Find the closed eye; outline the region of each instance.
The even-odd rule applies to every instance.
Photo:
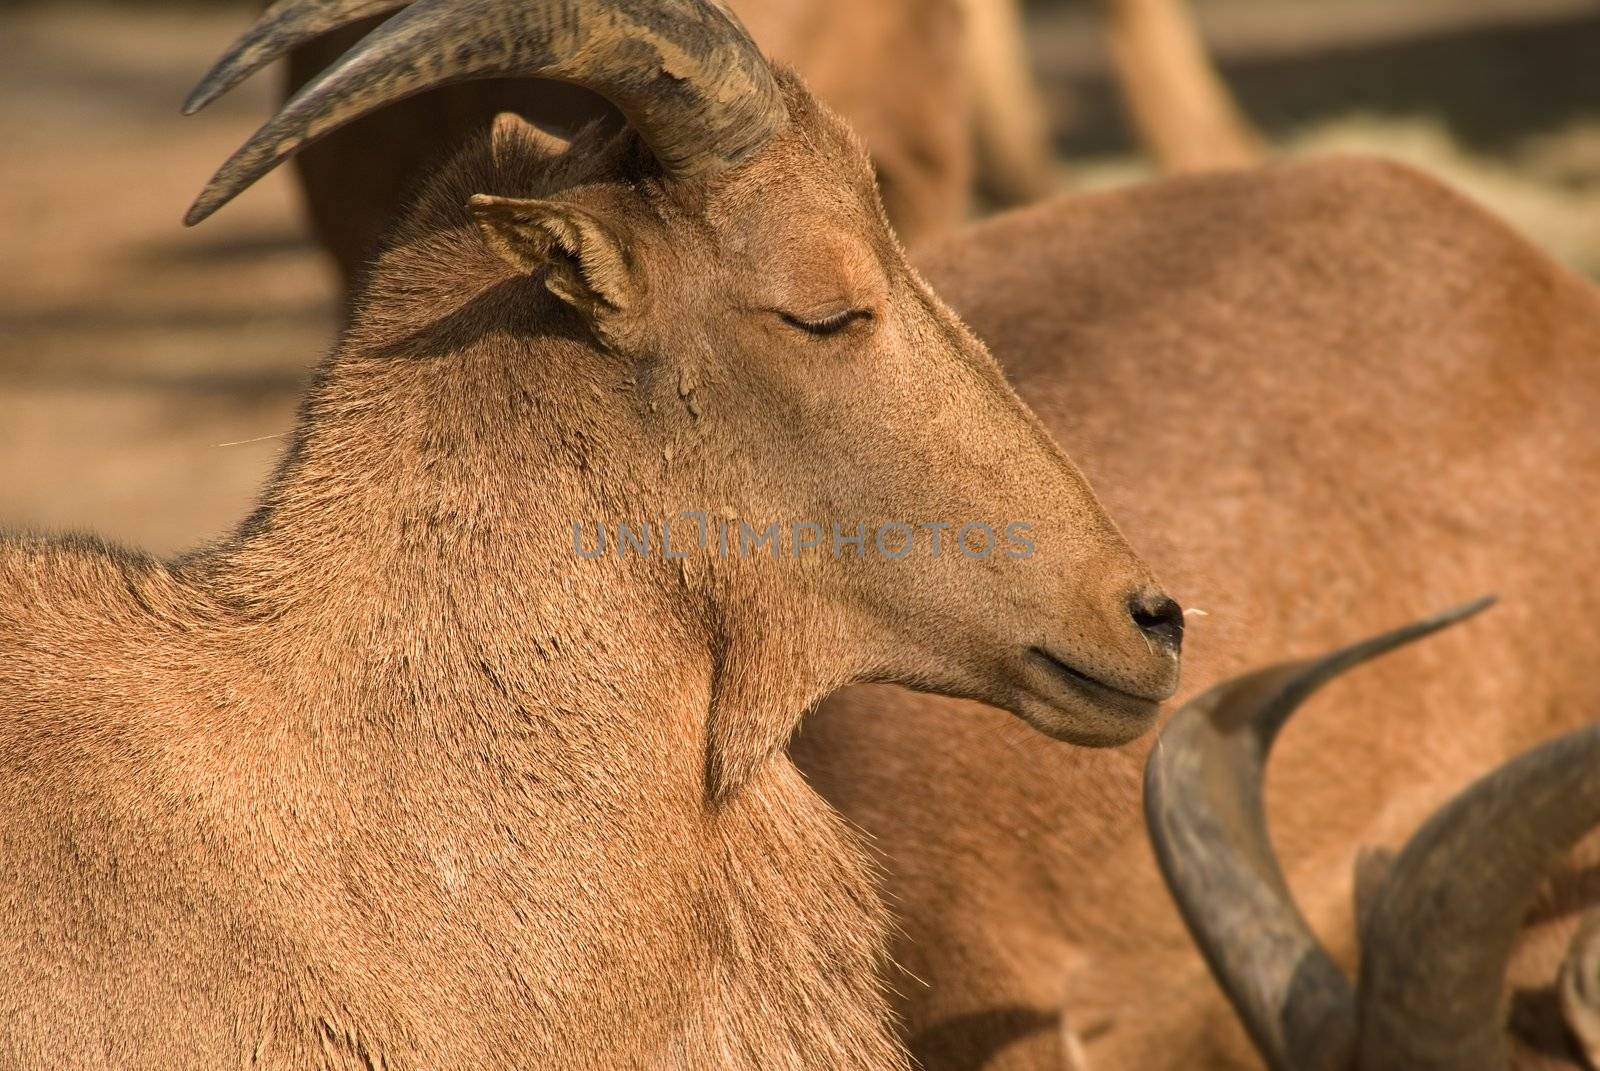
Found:
[[[816,320],[804,319],[785,312],[779,313],[784,322],[795,328],[817,336],[826,336],[836,334],[860,320],[871,319],[873,314],[869,309],[850,309],[832,316]]]

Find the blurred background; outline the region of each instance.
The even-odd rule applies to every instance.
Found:
[[[184,93],[256,13],[246,4],[74,3],[0,5],[0,358],[0,528],[87,529],[164,554],[222,534],[243,516],[279,452],[305,377],[333,338],[337,317],[333,273],[305,236],[290,174],[280,170],[200,229],[184,230],[179,216],[216,165],[266,116],[279,88],[276,73],[260,76],[193,119],[178,115]],[[1600,3],[1595,0],[1193,0],[1202,35],[1238,103],[1274,158],[1351,151],[1383,154],[1428,170],[1480,200],[1563,262],[1600,277]],[[1027,45],[1046,105],[1063,193],[1143,180],[1155,174],[1130,133],[1098,10],[1075,0],[1034,0],[1026,5]]]

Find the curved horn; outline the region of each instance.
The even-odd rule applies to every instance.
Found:
[[[1359,664],[1474,615],[1494,602],[1484,599],[1314,659],[1277,666],[1222,683],[1184,706],[1167,724],[1146,764],[1145,815],[1162,873],[1195,940],[1268,1065],[1276,1071],[1347,1067],[1356,1039],[1356,1003],[1349,982],[1328,955],[1293,902],[1269,841],[1262,801],[1262,776],[1271,745],[1294,710],[1322,684]]]
[[[537,77],[579,84],[604,96],[625,115],[670,175],[685,178],[742,162],[759,150],[787,119],[779,85],[753,41],[719,0],[422,0],[385,22],[305,87],[224,164],[188,211],[185,223],[196,224],[306,144],[375,109],[424,90],[456,82],[487,77]]]
[[[384,14],[407,5],[411,0],[276,0],[261,15],[253,26],[243,34],[202,79],[183,104],[183,115],[194,114],[266,65],[300,45],[330,31],[368,17]]]
[[[1482,1071],[1510,1066],[1502,1001],[1505,973],[1519,931],[1539,885],[1559,856],[1600,821],[1600,725],[1591,725],[1527,752],[1474,783],[1428,820],[1402,851],[1374,904],[1363,935],[1358,1053],[1361,1067]]]

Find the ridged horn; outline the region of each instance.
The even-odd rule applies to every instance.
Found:
[[[404,7],[411,0],[276,0],[261,15],[253,26],[243,34],[203,78],[185,101],[182,114],[193,115],[268,64],[302,44],[343,26]]]
[[[187,212],[185,223],[195,225],[299,149],[331,131],[382,106],[437,86],[489,77],[544,78],[576,84],[604,96],[623,113],[672,177],[691,177],[743,162],[756,153],[787,120],[778,82],[746,31],[718,0],[421,0],[382,24],[292,98],[224,164]]]
[[[1276,666],[1224,682],[1184,706],[1166,725],[1147,763],[1145,781],[1146,819],[1160,867],[1190,932],[1267,1064],[1276,1071],[1347,1068],[1357,1043],[1356,1001],[1351,985],[1316,938],[1291,896],[1269,840],[1262,799],[1263,774],[1272,743],[1297,707],[1324,683],[1360,664],[1479,613],[1494,601],[1483,599],[1314,659]]]
[[[1375,902],[1364,930],[1360,988],[1358,1056],[1363,1069],[1405,1068],[1412,1071],[1491,1071],[1511,1066],[1503,994],[1507,965],[1539,885],[1563,853],[1600,822],[1600,725],[1590,725],[1525,753],[1471,785],[1427,821],[1401,852]]]

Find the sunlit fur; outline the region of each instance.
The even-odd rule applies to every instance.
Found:
[[[865,155],[786,73],[790,126],[748,166],[689,186],[665,182],[631,135],[591,131],[563,158],[515,122],[467,152],[434,181],[382,260],[354,321],[310,388],[292,446],[254,513],[230,542],[167,564],[90,542],[11,537],[0,544],[0,1066],[23,1068],[903,1068],[881,985],[885,922],[860,844],[780,750],[805,710],[833,687],[866,679],[918,684],[1006,705],[1060,736],[1115,743],[1151,721],[1091,700],[1040,673],[1025,651],[1041,643],[1118,686],[1158,700],[1176,687],[1176,659],[1133,626],[1126,601],[1152,582],[1076,471],[1014,396],[985,350],[910,270],[885,225]],[[1034,520],[1038,551],[1029,561],[918,560],[577,558],[570,522],[656,519],[686,508],[753,518]],[[491,251],[467,206],[480,193],[586,213],[610,242],[562,250],[535,271]],[[793,329],[774,310],[817,312],[844,302],[874,315],[827,340]]]
[[[1273,754],[1267,789],[1274,839],[1296,899],[1347,968],[1354,957],[1350,872],[1363,845],[1399,846],[1445,798],[1510,755],[1600,714],[1597,524],[1600,511],[1600,301],[1592,284],[1559,267],[1472,203],[1411,171],[1371,161],[1339,160],[1195,179],[1057,202],[986,224],[929,252],[927,274],[994,350],[1024,397],[1086,470],[1107,505],[1183,602],[1210,615],[1190,617],[1184,695],[1249,668],[1325,650],[1488,592],[1501,604],[1470,624],[1347,676],[1300,712]],[[1260,1066],[1173,910],[1148,850],[1138,801],[1144,746],[1103,753],[1056,746],[991,710],[879,688],[849,691],[806,723],[795,757],[827,796],[884,848],[903,935],[896,948],[909,973],[895,979],[917,1048],[932,1068],[969,1067],[984,1052],[1004,1071],[1059,1068],[1068,1034],[1075,1033],[1095,1070]],[[1558,926],[1542,921],[1516,984],[1549,987],[1564,944]],[[1546,899],[1569,910],[1594,899],[1594,881],[1567,880]],[[1535,988],[1517,1000],[1517,1019],[1554,1011]]]

